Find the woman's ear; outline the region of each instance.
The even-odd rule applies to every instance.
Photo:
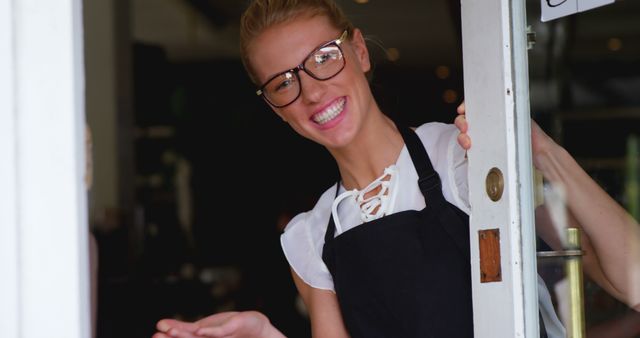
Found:
[[[368,72],[371,68],[371,64],[370,62],[368,49],[361,31],[358,28],[353,29],[352,37],[350,41],[352,47],[361,68],[364,73]]]

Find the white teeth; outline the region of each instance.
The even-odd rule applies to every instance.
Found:
[[[335,103],[328,107],[323,111],[314,115],[313,120],[317,123],[322,125],[332,120],[339,115],[342,111],[344,107],[346,100],[345,98],[341,98],[335,102]]]

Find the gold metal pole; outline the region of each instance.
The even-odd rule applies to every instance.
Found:
[[[568,338],[582,338],[586,337],[584,303],[583,271],[582,266],[582,256],[567,256],[565,262],[565,269],[569,283],[570,301],[570,321],[568,327]],[[580,231],[576,228],[567,228],[567,250],[581,250]]]

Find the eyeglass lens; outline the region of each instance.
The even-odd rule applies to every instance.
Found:
[[[328,45],[318,49],[309,56],[303,64],[303,70],[312,77],[317,80],[326,80],[338,74],[344,66],[344,60],[343,55],[340,49],[337,45]],[[296,70],[292,70],[281,74],[271,80],[265,85],[263,90],[266,97],[274,106],[284,106],[294,101],[299,96],[301,88],[298,75]]]

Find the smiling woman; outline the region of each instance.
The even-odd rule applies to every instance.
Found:
[[[300,135],[325,147],[335,160],[340,174],[340,181],[326,190],[312,210],[298,215],[289,222],[281,239],[283,250],[291,267],[295,283],[309,311],[314,337],[365,337],[388,336],[422,337],[428,334],[452,337],[472,337],[470,286],[464,152],[456,143],[457,132],[454,126],[437,123],[428,123],[414,130],[396,123],[382,112],[372,94],[366,74],[372,68],[362,32],[350,23],[333,1],[313,1],[254,1],[243,16],[241,33],[244,64],[260,95],[270,107]],[[183,323],[167,320],[159,322],[157,337],[198,335],[215,337],[240,322],[245,323],[239,328],[250,332],[245,336],[267,336],[279,333],[254,311],[237,315],[219,314],[197,323]],[[434,280],[428,271],[437,271],[441,278]],[[436,314],[441,320],[422,320]],[[424,201],[428,194],[431,201],[428,206]],[[227,321],[231,326],[218,326]],[[419,177],[424,184],[416,184]]]
[[[325,147],[334,158],[341,180],[326,190],[312,210],[298,215],[289,222],[281,239],[283,250],[291,267],[294,280],[309,312],[314,337],[370,337],[385,336],[422,337],[428,334],[451,337],[468,337],[473,335],[471,308],[464,150],[456,144],[457,133],[454,126],[430,122],[414,130],[396,123],[381,111],[372,94],[366,74],[372,68],[362,32],[351,24],[333,1],[258,1],[251,4],[242,18],[241,43],[244,64],[260,95],[270,107],[300,135]],[[261,314],[254,312],[217,314],[195,324],[164,320],[159,322],[157,337],[222,336],[227,329],[235,336],[265,337],[281,335]],[[430,277],[434,270],[440,276],[437,280]]]
[[[241,46],[244,65],[260,96],[272,110],[300,135],[324,147],[333,156],[340,175],[338,182],[328,187],[311,210],[299,214],[289,221],[281,238],[281,245],[290,267],[294,281],[309,313],[314,337],[473,337],[468,218],[467,165],[465,150],[459,144],[459,131],[453,124],[427,123],[413,129],[398,123],[382,112],[372,93],[365,75],[371,68],[368,51],[362,32],[351,24],[332,0],[254,0],[242,17]],[[192,323],[166,319],[158,322],[155,338],[178,337],[283,337],[259,311],[219,313]],[[542,336],[561,337],[563,330],[554,312],[545,285],[539,283],[540,307],[543,324]],[[538,147],[560,149],[550,139],[539,136]],[[466,132],[466,123],[459,123],[460,132]]]

